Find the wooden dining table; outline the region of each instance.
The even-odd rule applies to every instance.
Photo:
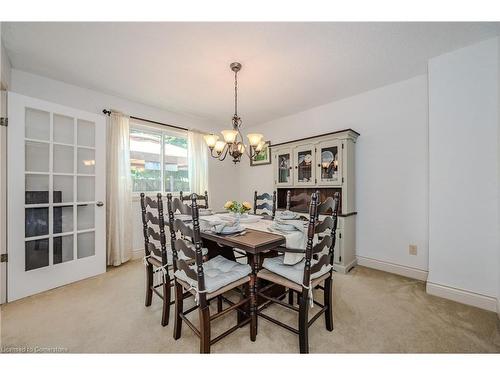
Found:
[[[253,295],[256,296],[258,287],[257,278],[257,273],[261,267],[263,256],[276,254],[276,248],[286,243],[285,237],[278,234],[247,228],[243,234],[232,234],[226,235],[203,231],[200,233],[203,240],[203,246],[208,249],[208,257],[211,258],[220,255],[225,257],[231,260],[235,260],[234,251],[235,248],[240,250],[246,252],[249,265],[252,267],[252,271],[250,283],[250,288],[253,288]],[[256,314],[256,311],[250,311],[251,307],[247,305],[245,308],[250,315]],[[238,313],[238,321],[244,320],[244,314]],[[257,324],[255,324],[255,332],[251,333],[251,337],[255,337],[257,332]],[[257,299],[254,309],[258,306],[260,301]],[[275,293],[282,293],[282,290],[276,290]]]

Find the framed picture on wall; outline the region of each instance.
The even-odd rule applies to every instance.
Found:
[[[270,145],[271,145],[270,141],[266,141],[261,151],[255,158],[255,160],[253,160],[255,152],[250,147],[250,153],[251,157],[250,160],[250,164],[251,166],[255,166],[271,164],[271,150]]]

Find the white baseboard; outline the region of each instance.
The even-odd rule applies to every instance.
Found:
[[[473,306],[500,314],[500,304],[497,308],[498,300],[495,298],[471,292],[442,285],[429,282],[427,282],[426,291],[429,294],[451,300],[461,303]]]
[[[357,256],[357,264],[363,266],[387,272],[396,274],[415,279],[423,281],[427,281],[428,271],[400,265],[388,262],[378,260],[361,256]]]
[[[337,272],[345,274],[349,272],[352,268],[356,266],[357,262],[357,259],[354,259],[353,261],[348,264],[344,266],[345,265],[335,264],[334,262],[333,269]]]

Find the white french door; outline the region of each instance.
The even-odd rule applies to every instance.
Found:
[[[105,272],[106,266],[105,233],[105,123],[104,116],[90,113],[9,92],[8,97],[8,188],[7,192],[8,206],[8,301],[14,300]]]

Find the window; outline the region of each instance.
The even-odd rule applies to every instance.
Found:
[[[175,131],[165,128],[166,130],[149,127],[136,123],[131,123],[130,130],[130,154],[131,172],[133,184],[132,187],[134,192],[170,192],[189,191],[188,164],[188,154],[187,133]]]

